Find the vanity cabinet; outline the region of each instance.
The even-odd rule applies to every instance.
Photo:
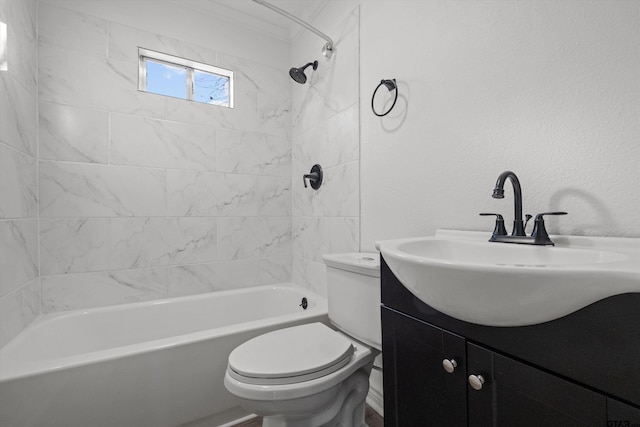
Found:
[[[483,427],[488,426],[520,427],[561,426],[606,426],[606,398],[602,395],[467,341],[462,337],[384,307],[382,313],[384,337],[383,343],[385,400],[385,426],[466,426]],[[476,382],[477,390],[471,386],[468,379],[471,374],[485,383]],[[446,370],[443,362],[455,365],[451,373]]]
[[[466,393],[465,339],[388,309],[382,308],[384,371],[383,369],[385,426],[422,426],[427,419],[432,426],[467,426]],[[456,364],[451,374],[447,374],[443,367],[443,360],[446,358]]]
[[[437,426],[510,427],[577,426],[640,427],[640,401],[633,400],[640,391],[640,354],[635,347],[640,335],[629,336],[632,349],[614,347],[594,353],[579,339],[575,342],[558,340],[567,332],[553,334],[545,327],[492,328],[469,324],[439,313],[416,298],[399,283],[382,260],[381,272],[385,410],[385,427]],[[586,372],[598,365],[601,370],[592,374],[593,382],[585,381]],[[602,345],[617,343],[613,330],[610,339]],[[581,327],[587,329],[586,339],[594,334],[584,322]],[[637,325],[622,331],[632,334],[640,325],[639,321]],[[566,358],[570,358],[569,369],[563,369]],[[469,376],[474,376],[476,390],[470,383]],[[542,346],[548,340],[552,346]],[[607,325],[618,330],[618,325]],[[611,376],[608,381],[600,379]]]
[[[481,376],[485,379],[481,389],[477,390],[468,385],[469,426],[479,427],[500,426],[538,427],[545,426],[606,426],[606,398],[602,395],[548,373],[471,343],[467,343],[468,375]]]

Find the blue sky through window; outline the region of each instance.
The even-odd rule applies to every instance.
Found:
[[[194,100],[200,102],[224,106],[229,106],[229,78],[225,76],[221,76],[214,74],[197,70],[194,70]]]
[[[179,67],[157,62],[147,59],[146,64],[147,74],[147,78],[146,82],[147,86],[146,90],[149,92],[178,98],[187,99],[187,95],[186,91],[187,85],[187,77],[185,68]]]
[[[146,49],[139,47],[140,71],[137,89],[141,91],[225,107],[233,109],[233,71]]]

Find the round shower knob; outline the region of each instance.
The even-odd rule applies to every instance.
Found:
[[[307,188],[307,180],[309,180],[309,183],[314,190],[319,189],[323,181],[323,170],[319,164],[315,164],[311,169],[310,173],[303,176],[304,187]]]
[[[485,380],[482,375],[471,375],[468,377],[468,381],[471,387],[475,390],[481,390],[485,381]]]
[[[442,365],[445,371],[450,374],[454,372],[456,367],[457,367],[457,362],[453,359],[445,359],[442,361]]]

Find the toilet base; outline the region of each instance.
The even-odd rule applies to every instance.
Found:
[[[319,394],[302,398],[276,402],[262,402],[267,405],[255,405],[256,401],[251,403],[251,409],[263,417],[263,427],[367,427],[365,420],[366,399],[369,387],[369,377],[372,367],[373,361],[359,369],[341,383]]]

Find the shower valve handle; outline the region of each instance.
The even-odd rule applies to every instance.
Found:
[[[309,181],[309,183],[313,189],[317,190],[321,186],[323,179],[323,174],[321,166],[319,164],[315,164],[311,169],[310,173],[303,176],[303,183],[305,188],[307,188],[307,178]]]
[[[307,188],[307,178],[312,186],[314,185],[314,184],[319,178],[318,174],[314,172],[314,173],[309,174],[305,174],[303,177],[303,183],[305,188]]]

